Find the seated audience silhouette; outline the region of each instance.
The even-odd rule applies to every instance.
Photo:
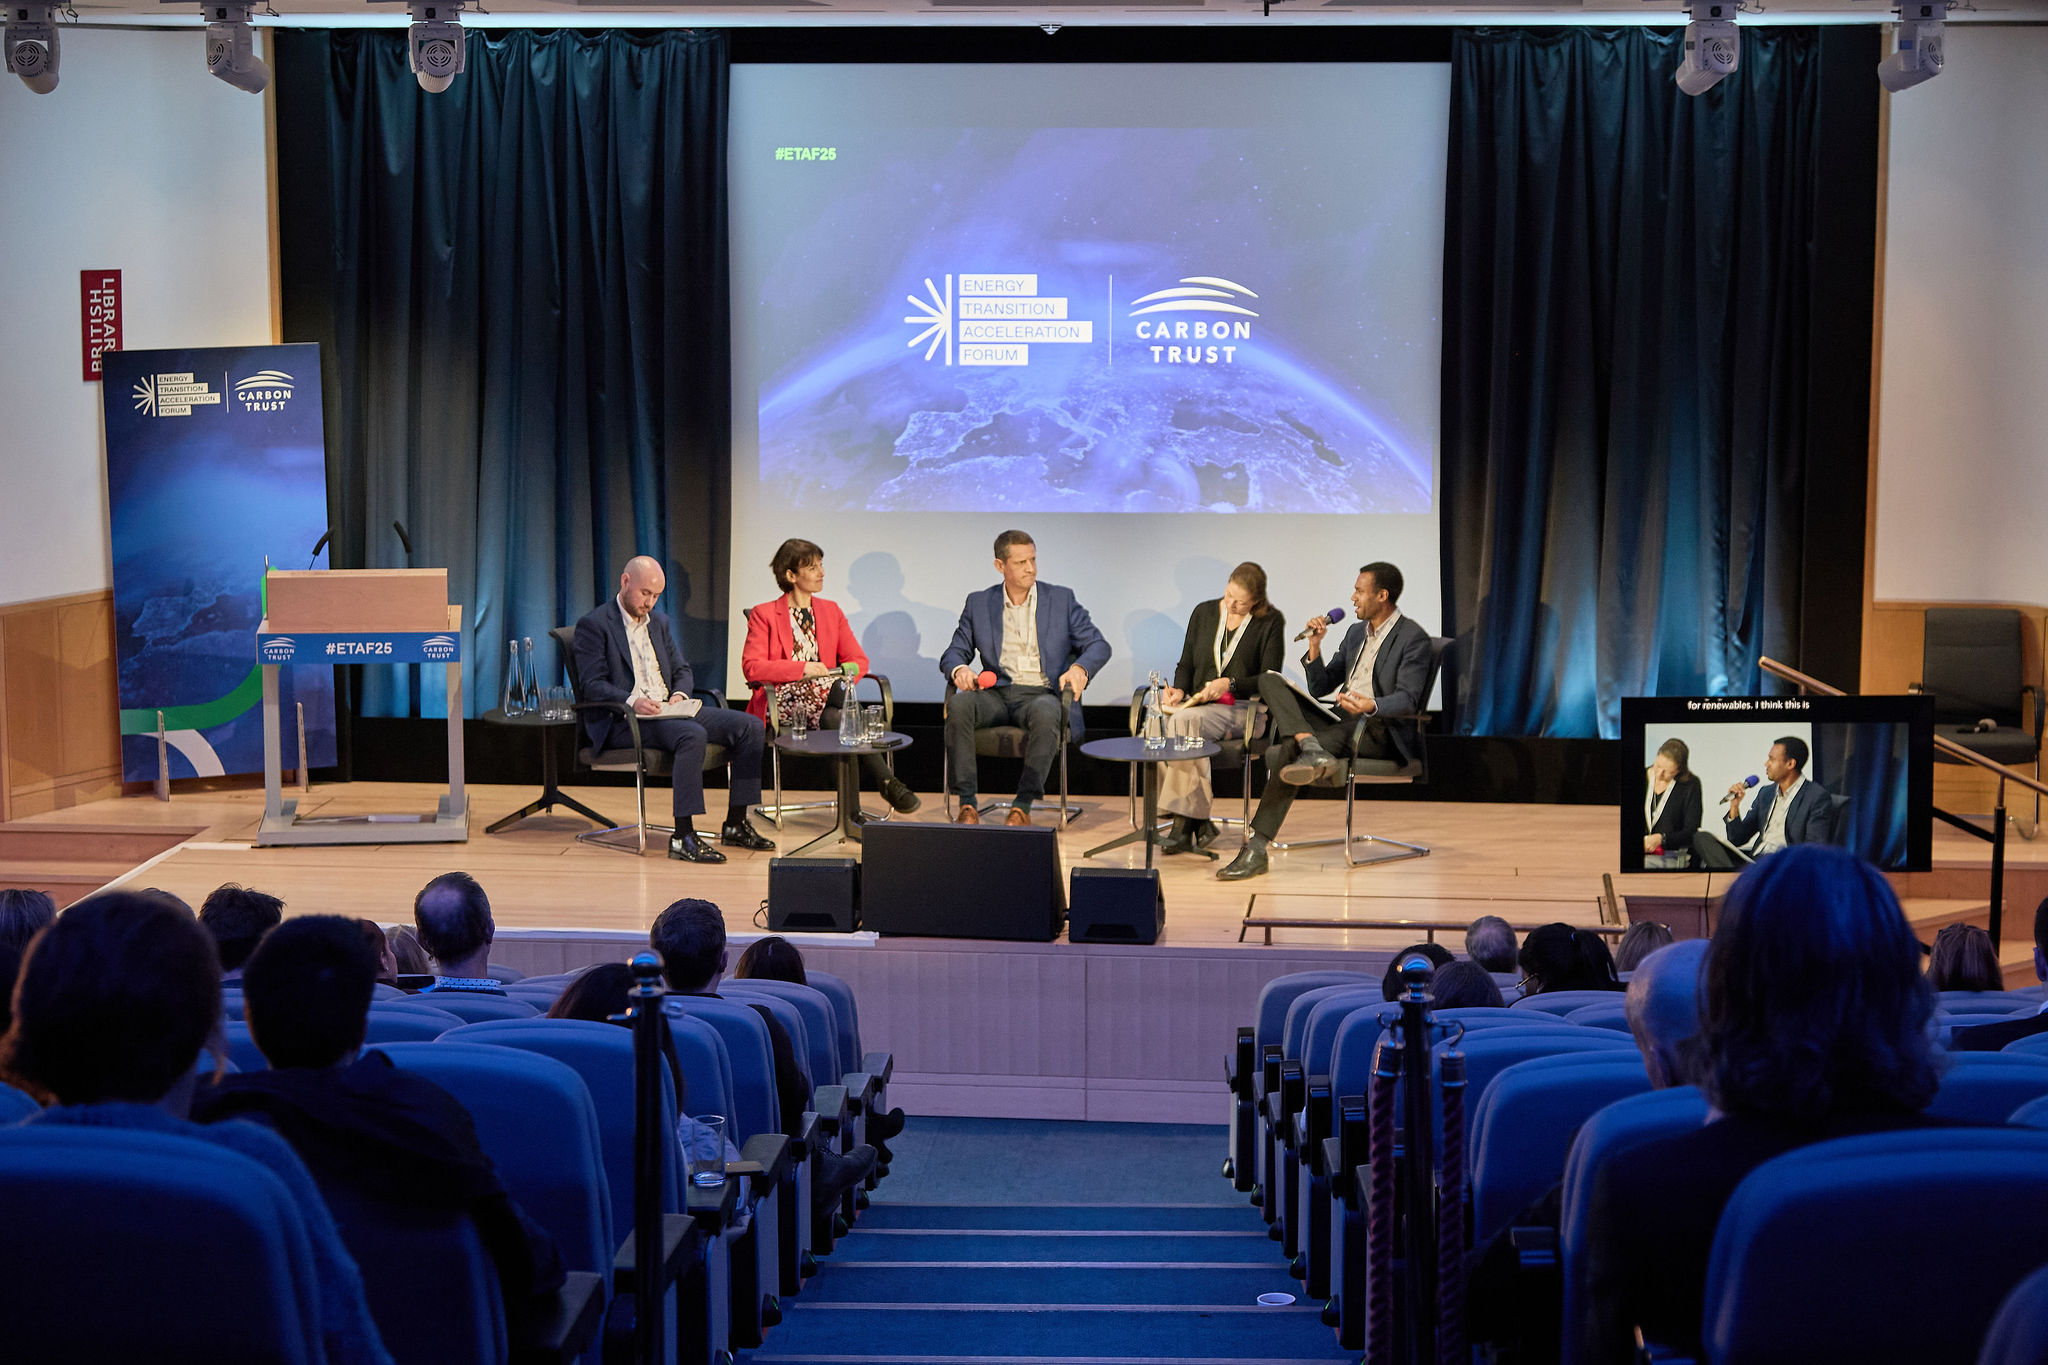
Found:
[[[259,1162],[280,1179],[299,1209],[319,1279],[312,1301],[328,1362],[391,1365],[366,1303],[361,1275],[307,1169],[284,1140],[258,1125],[242,1122],[201,1125],[187,1120],[197,1084],[195,1065],[203,1048],[220,1057],[221,982],[215,942],[190,913],[164,896],[108,891],[71,906],[31,945],[16,986],[13,1023],[0,1045],[0,1077],[54,1104],[27,1122],[143,1130],[201,1139]]]
[[[1467,1007],[1499,1007],[1503,1005],[1503,996],[1498,985],[1484,967],[1477,963],[1455,961],[1436,968],[1427,987],[1437,1009],[1449,1009]]]
[[[282,921],[284,903],[281,898],[228,882],[207,895],[199,912],[199,920],[215,940],[220,958],[223,983],[239,981],[244,966],[262,937]]]
[[[432,976],[434,963],[425,949],[421,946],[416,929],[411,925],[393,925],[386,928],[386,938],[399,976]]]
[[[360,918],[355,921],[374,954],[378,963],[376,978],[377,983],[395,986],[398,972],[397,961],[385,930],[372,919]]]
[[[414,914],[419,943],[436,963],[436,980],[421,993],[454,992],[505,996],[507,992],[489,973],[488,954],[496,932],[489,902],[481,886],[468,873],[457,871],[436,876],[415,897]]]
[[[1697,1037],[1700,1023],[1700,988],[1709,942],[1694,938],[1654,950],[1640,961],[1625,991],[1624,1006],[1629,1029],[1640,1050],[1653,1088],[1695,1084],[1702,1061]]]
[[[1649,955],[1674,941],[1674,935],[1668,926],[1654,921],[1640,921],[1631,925],[1620,938],[1613,952],[1614,965],[1617,973],[1633,971]]]
[[[4,1031],[11,1019],[10,1013],[12,989],[27,947],[36,934],[55,918],[55,906],[51,897],[38,889],[0,889],[0,1031]]]
[[[1938,1059],[1928,1036],[1934,994],[1920,972],[1920,948],[1883,874],[1840,849],[1795,844],[1745,871],[1730,893],[1707,957],[1703,984],[1700,1081],[1715,1115],[1701,1128],[1621,1150],[1590,1175],[1583,1318],[1566,1330],[1591,1346],[1593,1361],[1633,1362],[1637,1327],[1649,1341],[1697,1349],[1709,1257],[1720,1212],[1746,1174],[1774,1156],[1826,1138],[1918,1125],[1939,1081]]]
[[[1438,944],[1425,942],[1411,945],[1396,952],[1390,959],[1382,980],[1383,998],[1388,1001],[1398,1001],[1405,987],[1398,965],[1415,954],[1421,954],[1427,957],[1435,968],[1441,968],[1455,961],[1453,954]]]
[[[295,918],[267,935],[248,962],[243,981],[249,1032],[271,1069],[238,1073],[199,1094],[193,1115],[203,1123],[244,1117],[262,1122],[288,1140],[322,1190],[354,1207],[366,1202],[468,1213],[495,1263],[506,1300],[550,1295],[564,1284],[564,1268],[552,1237],[520,1209],[503,1187],[464,1107],[433,1081],[395,1066],[382,1052],[362,1050],[378,963],[357,919],[318,915]]]
[[[1466,956],[1491,973],[1513,973],[1517,971],[1518,946],[1514,930],[1503,917],[1487,915],[1475,919],[1465,933]]]
[[[742,952],[732,971],[733,980],[769,980],[801,985],[809,984],[801,952],[796,946],[780,936],[771,935],[756,940]],[[891,1154],[885,1143],[900,1134],[905,1124],[904,1111],[898,1106],[885,1113],[870,1113],[865,1130],[867,1139],[877,1148],[878,1163],[885,1166],[891,1161]]]
[[[1523,972],[1522,992],[1525,997],[1558,991],[1591,990],[1621,991],[1621,987],[1610,951],[1599,934],[1558,922],[1540,926],[1529,933],[1519,953],[1519,963]]]
[[[2003,989],[2003,972],[1987,930],[1970,924],[1954,923],[1943,927],[1936,935],[1928,971],[1929,980],[1935,991],[1999,991]]]
[[[2032,1016],[1955,1030],[1951,1037],[1949,1048],[1959,1051],[1996,1051],[2019,1039],[2048,1031],[2048,1003],[2043,1004],[2041,1011]],[[2044,899],[2037,907],[2034,918],[2033,965],[2038,979],[2048,983],[2048,899]]]

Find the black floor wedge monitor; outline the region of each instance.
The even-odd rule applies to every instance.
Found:
[[[890,822],[865,826],[862,862],[863,925],[884,935],[1047,942],[1059,937],[1066,917],[1055,829]]]

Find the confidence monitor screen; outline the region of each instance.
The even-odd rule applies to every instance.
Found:
[[[1933,719],[1932,699],[1925,696],[1624,698],[1621,719],[1622,767],[1620,868],[1624,871],[1735,871],[1774,848],[1803,841],[1842,845],[1886,871],[1927,871],[1931,860]]]
[[[1257,561],[1290,625],[1345,601],[1360,565],[1385,559],[1404,571],[1403,612],[1440,628],[1436,502],[1441,269],[1449,75],[1445,63],[908,65],[735,65],[732,76],[730,155],[734,389],[732,658],[739,658],[745,610],[775,593],[766,565],[785,537],[808,538],[826,550],[826,587],[899,699],[937,700],[944,686],[938,665],[968,592],[994,584],[992,541],[1007,528],[1033,536],[1041,579],[1073,588],[1115,651],[1087,698],[1108,705],[1154,669],[1171,674],[1193,606],[1219,596],[1237,562]]]

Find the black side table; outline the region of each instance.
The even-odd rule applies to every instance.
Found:
[[[854,745],[841,745],[836,728],[808,731],[799,739],[785,734],[776,736],[773,741],[777,749],[786,754],[839,758],[834,827],[784,857],[800,856],[822,844],[861,841],[859,825],[865,818],[859,810],[859,778],[857,761],[860,755],[906,749],[912,742],[908,736],[898,732],[887,732],[879,742]]]
[[[1099,759],[1141,765],[1143,769],[1143,827],[1086,851],[1082,856],[1089,857],[1142,840],[1145,844],[1145,867],[1151,869],[1154,849],[1161,841],[1157,831],[1159,768],[1164,763],[1212,758],[1222,753],[1221,746],[1206,739],[1196,749],[1176,749],[1170,737],[1165,747],[1150,748],[1142,737],[1117,737],[1086,742],[1081,747],[1083,753]],[[1206,850],[1199,851],[1212,861],[1217,855]]]
[[[557,805],[564,806],[602,827],[611,828],[615,823],[560,791],[557,786],[557,765],[549,731],[575,727],[576,719],[548,719],[538,712],[527,712],[511,715],[494,708],[481,717],[488,724],[535,731],[539,738],[542,756],[542,791],[534,801],[490,824],[484,832],[494,834],[533,815],[552,810]]]

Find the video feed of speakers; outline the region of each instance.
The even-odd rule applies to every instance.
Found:
[[[1625,698],[1621,718],[1621,871],[1732,872],[1792,844],[1814,842],[1846,847],[1885,871],[1925,871],[1931,866],[1932,698],[1910,696]]]

